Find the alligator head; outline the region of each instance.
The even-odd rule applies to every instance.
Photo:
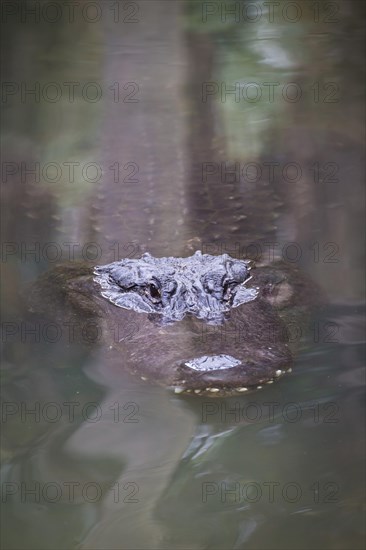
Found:
[[[127,259],[95,268],[95,280],[102,288],[102,295],[117,306],[142,312],[160,315],[163,322],[167,323],[181,320],[188,313],[212,323],[220,323],[224,318],[224,314],[232,308],[254,299],[257,294],[257,290],[246,288],[245,283],[249,281],[249,262],[234,259],[227,255],[213,256],[197,251],[193,256],[186,258],[155,258],[146,252],[139,260]]]
[[[227,255],[213,256],[196,252],[193,256],[186,258],[156,258],[146,253],[139,259],[127,259],[94,268],[94,280],[101,288],[101,295],[111,303],[125,310],[124,319],[130,318],[134,322],[139,314],[141,331],[128,342],[128,362],[130,370],[144,378],[153,379],[171,387],[178,393],[187,392],[212,395],[226,395],[260,387],[265,383],[272,383],[291,367],[292,357],[287,345],[287,335],[282,321],[273,307],[273,296],[268,294],[269,285],[260,283],[252,288],[246,286],[251,279],[249,262],[234,259]],[[281,276],[274,279],[281,281]]]

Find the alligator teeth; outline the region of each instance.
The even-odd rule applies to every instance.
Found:
[[[175,387],[174,390],[175,393],[179,394],[183,392],[184,390],[184,388],[182,387]]]
[[[256,387],[258,388],[256,389],[262,389],[262,386],[260,385]]]
[[[280,370],[277,370],[275,374],[276,374],[277,378],[278,377],[282,374],[282,370],[278,369]]]
[[[237,391],[242,392],[248,391],[248,388],[246,387],[240,387],[242,388],[237,388]]]
[[[217,388],[206,388],[206,391],[213,392],[218,392],[221,391]]]

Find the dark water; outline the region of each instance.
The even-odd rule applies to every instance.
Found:
[[[228,3],[148,1],[79,3],[71,13],[64,3],[27,2],[30,14],[21,2],[3,2],[2,275],[3,364],[2,371],[2,547],[6,549],[134,548],[215,549],[355,549],[364,547],[364,237],[364,10],[362,2],[282,2],[275,9],[259,3],[235,2],[234,13],[226,13]],[[65,327],[38,326],[27,323],[26,286],[58,262],[80,259],[96,264],[149,251],[158,255],[182,255],[196,249],[264,260],[280,257],[307,272],[323,291],[327,303],[313,318],[310,334],[303,338],[292,375],[262,391],[225,400],[184,399],[128,375],[123,368],[124,356],[109,370],[89,331],[84,334],[86,346],[78,346]]]

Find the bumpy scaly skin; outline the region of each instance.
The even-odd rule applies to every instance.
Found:
[[[95,280],[102,288],[102,295],[117,306],[140,312],[160,314],[165,323],[181,320],[188,313],[212,323],[221,323],[224,319],[224,314],[232,308],[255,299],[258,291],[244,287],[249,278],[249,262],[233,259],[229,255],[213,256],[197,251],[193,256],[185,258],[155,258],[146,252],[141,259],[127,259],[94,268]]]

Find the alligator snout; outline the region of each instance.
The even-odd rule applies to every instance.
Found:
[[[190,359],[179,364],[177,370],[177,376],[172,387],[175,393],[190,393],[220,396],[245,392],[254,389],[260,389],[266,384],[271,384],[276,381],[287,372],[291,371],[292,357],[289,350],[282,350],[281,356],[277,357],[274,363],[271,354],[271,350],[268,350],[267,357],[262,352],[262,363],[256,363],[256,357],[240,359],[228,354],[206,355]]]

